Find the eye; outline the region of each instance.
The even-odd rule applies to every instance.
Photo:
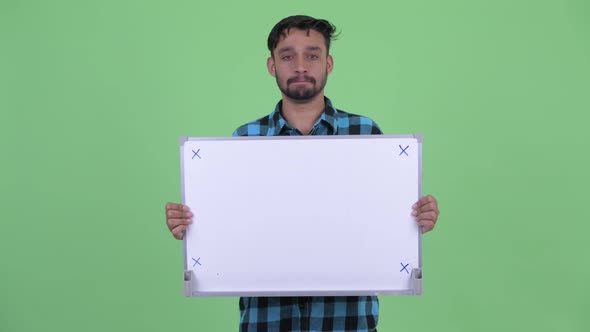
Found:
[[[316,60],[319,59],[319,56],[315,54],[312,54],[307,57],[312,60]]]
[[[292,56],[290,55],[285,55],[281,57],[281,60],[286,61],[288,61],[292,59]]]

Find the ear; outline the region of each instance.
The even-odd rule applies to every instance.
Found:
[[[275,72],[276,70],[274,60],[272,57],[269,57],[267,60],[267,67],[268,71],[271,76],[276,77],[276,73]]]
[[[334,64],[333,61],[333,57],[330,55],[328,55],[327,60],[327,71],[329,75],[332,72]]]

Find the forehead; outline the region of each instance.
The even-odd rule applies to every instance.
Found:
[[[311,29],[308,31],[295,28],[291,28],[290,30],[285,30],[284,35],[280,39],[275,50],[278,53],[286,49],[292,49],[296,50],[303,49],[313,48],[315,49],[320,48],[321,51],[325,51],[325,47],[326,48],[323,35],[321,33]]]

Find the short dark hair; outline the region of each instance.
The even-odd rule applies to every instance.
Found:
[[[309,30],[314,30],[322,34],[324,38],[325,44],[328,54],[329,54],[330,45],[332,40],[335,40],[338,34],[335,34],[336,30],[336,27],[328,21],[324,19],[317,19],[309,16],[301,15],[297,15],[284,18],[275,25],[269,34],[267,44],[272,57],[273,55],[273,51],[277,46],[281,38],[286,37],[290,29],[294,28],[302,30],[306,30],[309,36]]]

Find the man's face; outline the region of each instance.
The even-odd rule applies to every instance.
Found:
[[[306,30],[291,29],[285,38],[281,39],[273,51],[273,57],[268,58],[267,65],[268,69],[271,75],[275,77],[278,85],[284,96],[296,102],[305,102],[310,100],[322,93],[326,83],[328,74],[332,71],[333,63],[332,57],[328,56],[323,35],[315,30],[310,30],[308,35]]]

